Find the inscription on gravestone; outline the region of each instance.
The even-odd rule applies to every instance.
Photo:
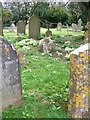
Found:
[[[29,38],[31,38],[38,39],[40,34],[40,20],[38,16],[34,15],[29,19]]]
[[[0,92],[2,92],[2,108],[3,110],[10,107],[20,107],[22,104],[22,89],[21,84],[20,69],[19,61],[18,56],[14,48],[8,41],[3,38],[0,38],[0,69],[2,78],[0,78],[0,82],[1,84],[0,88]]]
[[[25,34],[25,21],[18,21],[17,26],[17,34]]]

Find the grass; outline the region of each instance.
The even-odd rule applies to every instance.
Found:
[[[22,52],[26,54],[26,64],[22,66],[21,67],[22,88],[23,94],[23,101],[24,103],[22,107],[20,108],[14,109],[12,108],[3,112],[3,118],[64,118],[64,119],[69,117],[68,114],[68,107],[67,109],[68,103],[69,86],[70,74],[69,65],[70,65],[69,61],[64,60],[57,57],[55,58],[50,56],[49,54],[45,55],[44,55],[38,51],[38,47],[36,46],[30,45],[28,50],[24,50],[24,49],[20,47],[18,49],[16,46],[17,40],[17,36],[16,32],[14,33],[9,33],[8,30],[4,30],[4,32],[5,38],[6,38],[15,46],[17,50],[21,50]],[[58,31],[55,30],[57,29],[52,29],[53,33],[54,33],[54,37],[60,35],[62,36],[67,34],[65,30],[62,30],[62,32]],[[45,33],[46,29],[42,28],[41,31],[42,35]],[[24,39],[28,37],[26,34],[19,39]],[[83,35],[82,31],[81,33],[78,33],[79,35]]]

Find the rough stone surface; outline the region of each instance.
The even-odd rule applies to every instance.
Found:
[[[31,38],[38,39],[40,35],[40,20],[38,16],[34,15],[29,19],[29,38]]]
[[[25,26],[25,21],[18,21],[17,26],[17,34],[25,34],[25,30],[26,24]]]
[[[86,44],[82,46],[71,53],[70,58],[71,68],[71,72],[70,89],[70,97],[68,109],[69,109],[69,113],[72,118],[86,118],[90,117],[89,115],[90,115],[89,111],[90,107],[90,44]]]
[[[14,23],[12,23],[9,29],[9,32],[15,32],[15,27]]]
[[[46,37],[40,41],[39,44],[39,49],[40,51],[45,53],[52,52],[54,48],[54,44],[52,40],[48,37]]]
[[[49,30],[49,28],[46,32],[46,37],[50,37],[51,39],[52,35],[52,31]]]
[[[61,32],[62,25],[63,24],[59,22],[57,25],[57,30],[60,30]]]
[[[8,108],[11,107],[20,107],[22,104],[22,89],[21,84],[20,69],[18,56],[13,46],[6,40],[2,38],[0,38],[0,75],[1,73],[0,78],[0,91],[2,94],[2,106],[0,106],[0,108],[4,109],[3,110]]]

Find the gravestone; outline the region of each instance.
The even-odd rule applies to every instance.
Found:
[[[53,42],[49,37],[45,37],[44,39],[40,40],[39,45],[39,51],[46,53],[51,52],[53,52],[54,47],[54,43]]]
[[[62,25],[63,24],[59,22],[57,25],[57,30],[60,30],[61,32]]]
[[[86,44],[77,49],[71,53],[70,58],[71,68],[71,72],[70,89],[70,97],[68,109],[69,109],[69,113],[70,117],[75,118],[86,118],[90,117],[90,110],[89,112],[90,108],[90,43],[88,44]]]
[[[78,20],[77,31],[82,31],[83,27],[82,25],[81,27],[82,21],[81,19]]]
[[[25,29],[26,25],[25,21],[18,21],[17,26],[17,34],[25,34]]]
[[[2,21],[2,4],[0,2],[0,33],[1,37],[3,34]]]
[[[15,27],[14,23],[12,23],[9,29],[9,32],[15,32]]]
[[[89,36],[88,27],[89,23],[87,21],[86,27],[85,25],[86,30],[84,34],[84,39],[85,43],[88,43],[89,42],[89,38],[88,34]]]
[[[73,23],[72,24],[72,29],[73,31],[77,31],[77,25]]]
[[[26,27],[27,30],[29,28],[29,24],[27,24]]]
[[[31,38],[38,39],[40,35],[40,20],[38,16],[34,15],[29,19],[29,38]]]
[[[22,89],[21,84],[20,69],[19,61],[18,56],[14,48],[8,41],[3,38],[0,38],[0,69],[1,73],[0,71],[1,76],[0,77],[1,77],[0,82],[0,91],[2,94],[2,110],[12,107],[14,108],[15,107],[20,107],[22,104]]]
[[[50,37],[51,39],[52,35],[52,31],[51,31],[48,29],[45,34],[46,34],[46,37]]]

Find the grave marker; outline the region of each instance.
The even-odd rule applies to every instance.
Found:
[[[40,35],[40,20],[38,16],[34,15],[29,19],[29,38],[31,38],[38,39]]]
[[[15,27],[14,23],[12,23],[9,29],[9,32],[15,32]]]
[[[25,21],[18,21],[17,26],[17,34],[25,34],[25,29],[26,25]]]
[[[20,107],[22,104],[22,89],[21,84],[20,69],[19,61],[18,56],[14,48],[8,41],[3,38],[0,38],[0,69],[2,78],[0,80],[1,85],[0,86],[0,91],[2,94],[2,108],[3,110],[8,108],[11,107]]]
[[[57,25],[57,30],[60,30],[61,32],[62,25],[63,24],[59,22]]]
[[[69,109],[69,113],[72,118],[89,118],[90,116],[90,43],[88,44],[86,44],[72,52],[70,56],[71,69],[71,73],[70,88],[70,94],[69,107],[68,105]]]

